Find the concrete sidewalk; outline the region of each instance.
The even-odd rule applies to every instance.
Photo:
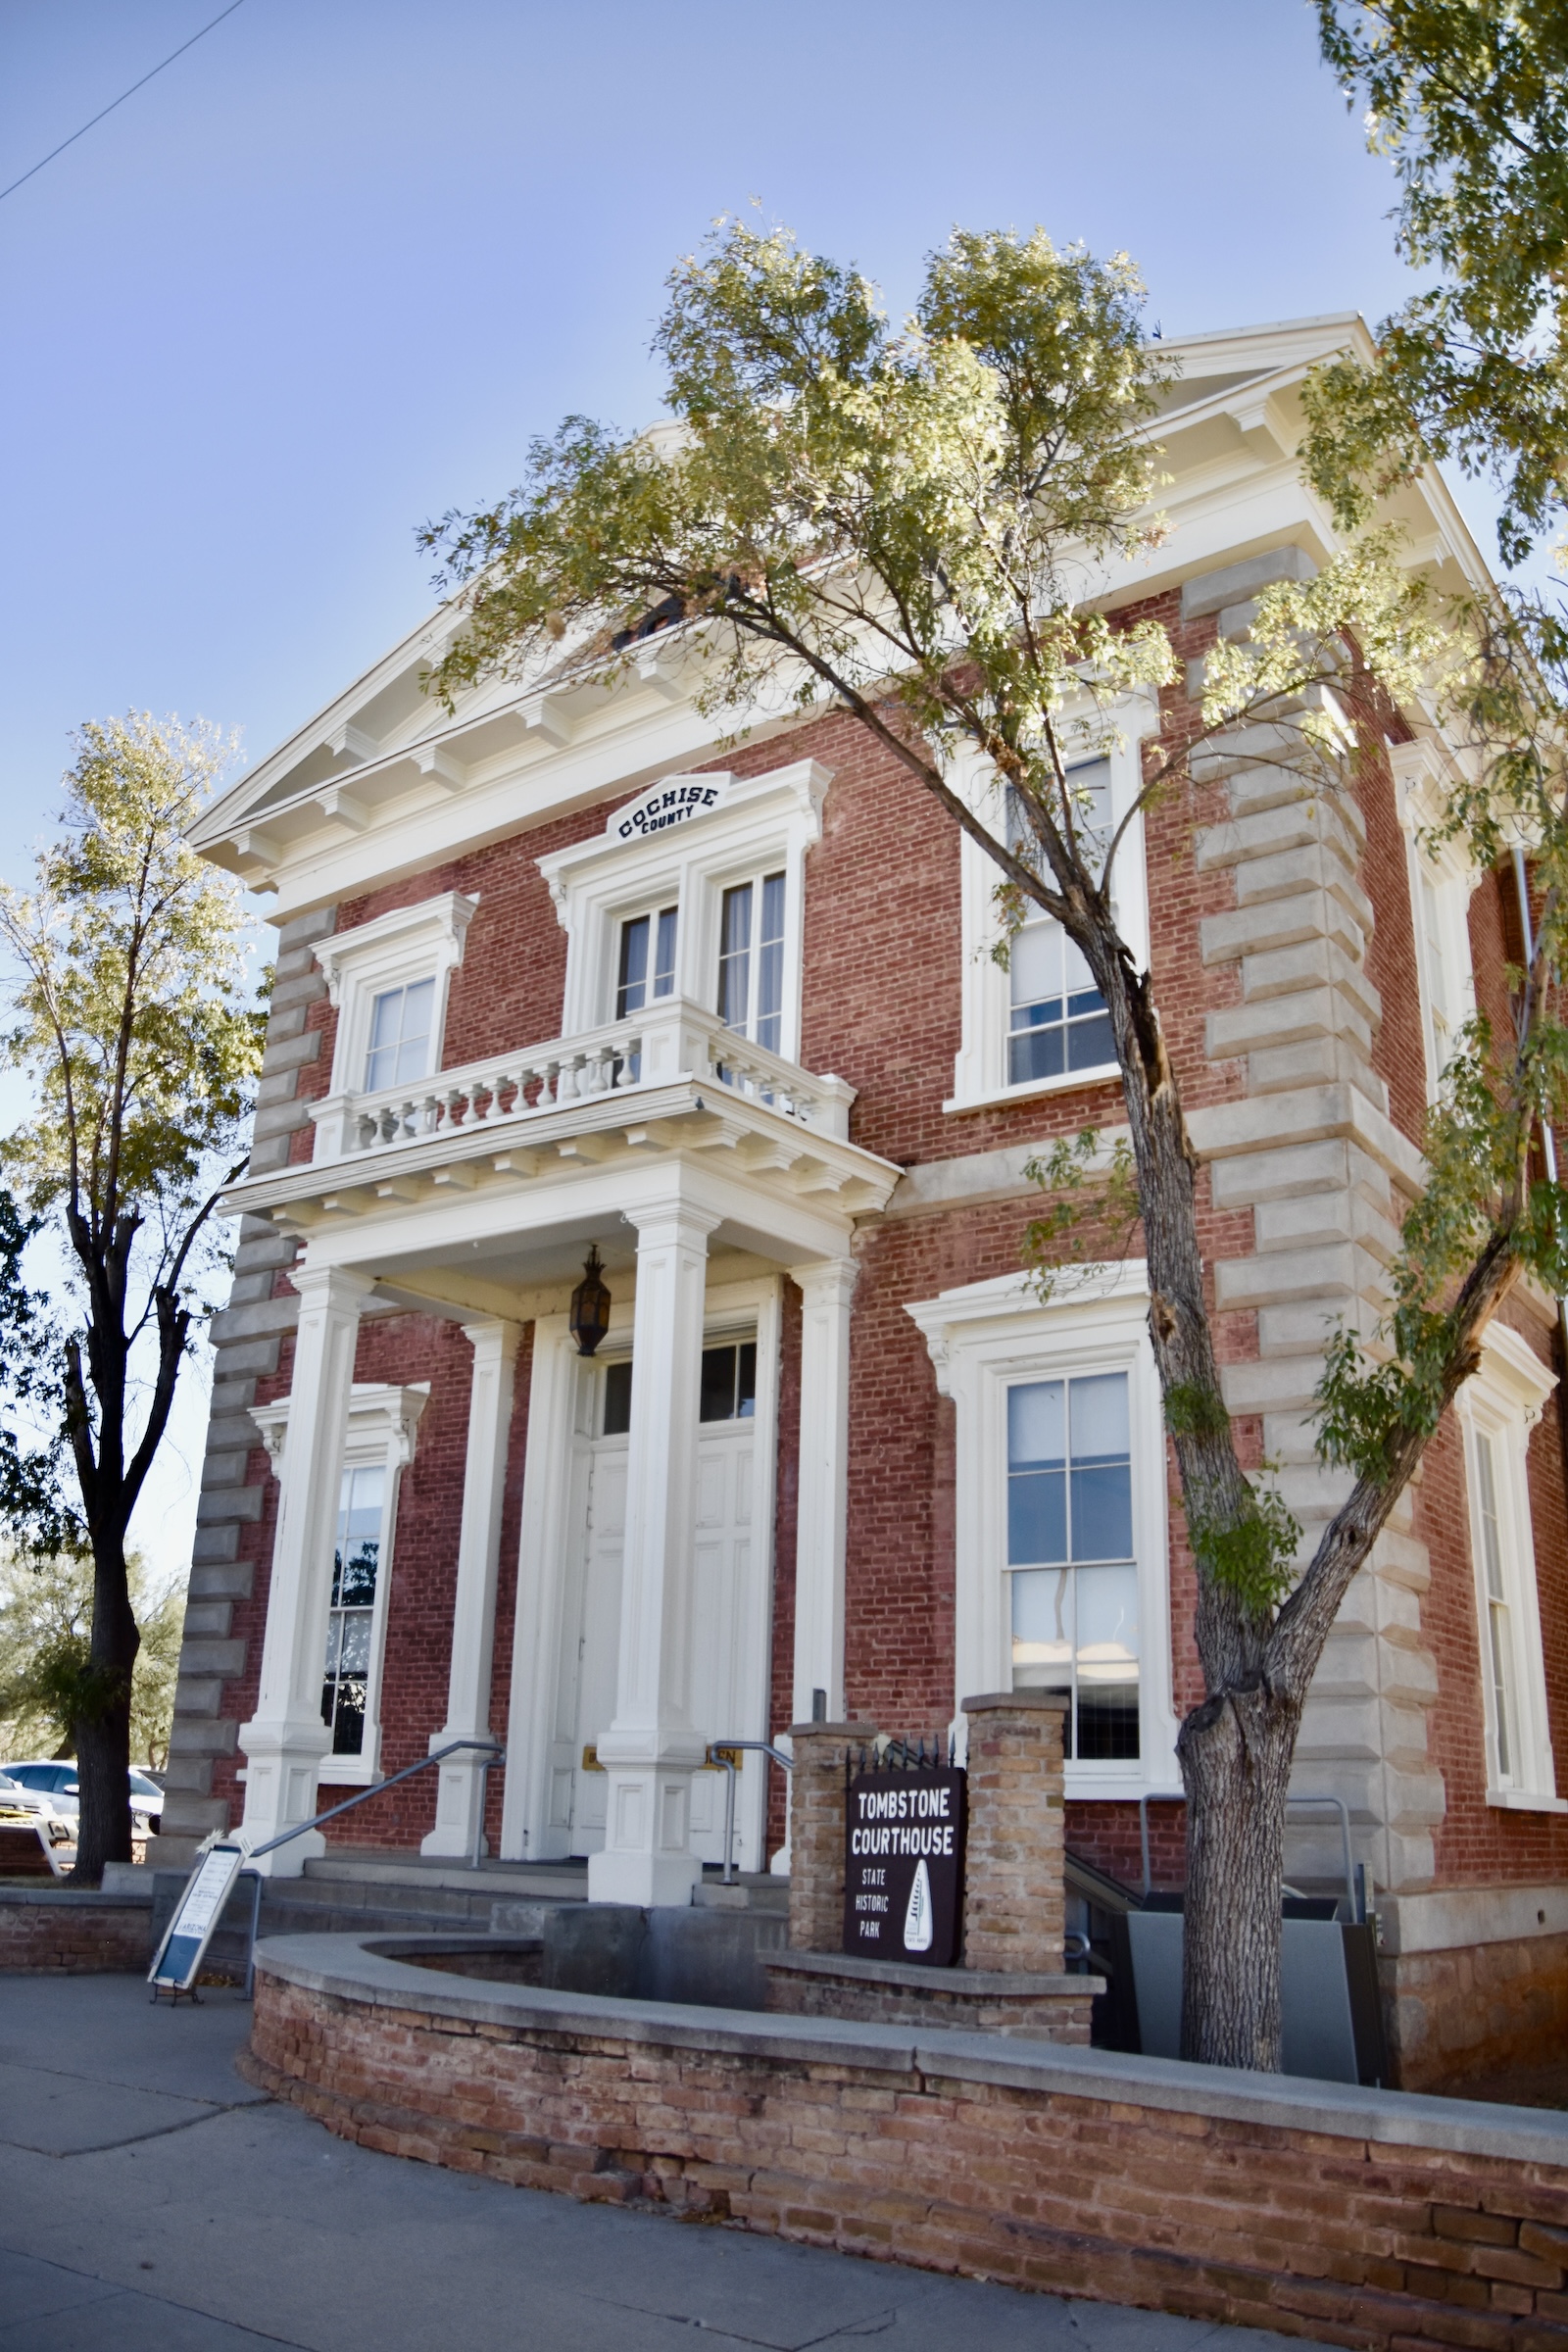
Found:
[[[1280,2352],[1281,2337],[945,2278],[630,2211],[589,2206],[365,2151],[245,2086],[231,2068],[250,2014],[230,1990],[207,1991],[200,2009],[153,2007],[137,1979],[0,1976],[0,2352],[234,2352],[270,2345],[329,2352],[667,2352],[693,2344],[821,2352],[887,2335],[904,2352],[950,2352],[975,2342],[1000,2352],[1189,2352],[1210,2338],[1230,2352]]]

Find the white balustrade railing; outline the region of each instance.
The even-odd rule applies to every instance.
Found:
[[[495,1055],[399,1087],[331,1096],[310,1105],[317,1127],[317,1159],[359,1156],[481,1128],[492,1134],[686,1077],[748,1099],[823,1135],[846,1139],[854,1089],[835,1077],[820,1078],[729,1031],[710,1014],[678,999],[586,1035]]]

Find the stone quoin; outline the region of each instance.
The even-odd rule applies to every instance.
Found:
[[[968,1967],[1047,1976],[1061,1968],[1063,1855],[1136,1887],[1144,1799],[1155,1886],[1182,1882],[1176,1726],[1200,1694],[1193,1589],[1133,1253],[1044,1304],[1018,1272],[1041,1149],[1124,1116],[1089,989],[1048,922],[998,967],[992,870],[934,803],[842,713],[768,717],[725,749],[673,631],[611,689],[582,676],[483,682],[447,714],[419,686],[456,623],[440,611],[243,779],[201,820],[199,848],[272,899],[279,941],[251,1166],[227,1197],[239,1247],[217,1353],[161,1857],[240,1823],[259,1843],[460,1738],[505,1742],[504,1772],[470,1748],[352,1814],[323,1839],[431,1857],[587,1862],[589,1895],[639,1906],[680,1904],[723,1854],[725,1778],[710,1743],[794,1738],[794,1947],[837,1950],[841,1923],[809,1840],[843,1840],[843,1747],[867,1727],[958,1743],[972,1778],[1006,1783],[1040,1697],[1061,1736],[1063,1796],[985,1857],[996,1904],[966,1923]],[[1447,756],[1427,715],[1356,710],[1360,751],[1344,793],[1304,795],[1245,730],[1202,754],[1200,784],[1128,829],[1118,895],[1123,931],[1149,963],[1201,1159],[1200,1225],[1228,1407],[1311,1539],[1346,1490],[1314,1457],[1311,1403],[1331,1329],[1377,1314],[1446,1035],[1474,1002],[1501,1019],[1521,922],[1511,868],[1481,874],[1424,845]],[[1380,1922],[1383,1991],[1398,2079],[1419,2087],[1528,2059],[1568,2023],[1568,1832],[1555,1753],[1568,1735],[1568,1523],[1555,1303],[1519,1291],[1339,1616],[1305,1711],[1295,1787],[1342,1802]],[[1156,555],[1102,586],[1115,620],[1160,619],[1186,667],[1181,684],[1119,708],[1084,787],[1126,808],[1146,744],[1192,728],[1205,652],[1244,631],[1262,586],[1314,573],[1336,543],[1295,462],[1301,372],[1367,331],[1350,316],[1192,338],[1162,424],[1171,531]],[[1411,559],[1452,588],[1485,570],[1440,480],[1397,493]],[[749,1874],[792,1865],[781,1775],[743,1750],[732,1858]],[[1344,1881],[1333,1812],[1300,1807],[1289,1830],[1291,1883],[1332,1892]],[[612,1304],[594,1355],[573,1345],[568,1301],[596,1246]],[[318,1833],[263,1864],[296,1874]]]

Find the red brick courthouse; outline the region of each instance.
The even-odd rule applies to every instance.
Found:
[[[276,899],[278,968],[231,1302],[217,1321],[214,1398],[172,1757],[166,1850],[241,1820],[258,1842],[455,1739],[504,1739],[504,1774],[460,1756],[348,1817],[350,1841],[461,1859],[483,1821],[491,1852],[522,1861],[587,1856],[594,1896],[680,1904],[723,1844],[723,1781],[705,1749],[823,1715],[924,1736],[951,1726],[963,1693],[1033,1685],[1068,1694],[1067,1844],[1136,1885],[1139,1796],[1176,1790],[1175,1729],[1200,1690],[1185,1554],[1135,1258],[1042,1305],[1017,1271],[1040,1146],[1123,1113],[1100,1001],[1054,924],[1027,925],[1005,973],[991,960],[993,872],[929,800],[844,719],[766,723],[727,754],[691,702],[680,650],[656,640],[620,687],[484,685],[448,717],[418,684],[456,622],[439,612],[261,764],[203,820],[204,851]],[[1203,1234],[1229,1405],[1311,1536],[1344,1490],[1313,1458],[1310,1407],[1328,1331],[1373,1317],[1448,1038],[1476,1000],[1505,1014],[1504,962],[1521,952],[1517,880],[1422,848],[1447,759],[1430,714],[1414,708],[1362,745],[1344,798],[1306,800],[1245,733],[1202,755],[1206,790],[1155,813],[1124,853],[1119,914],[1152,968],[1204,1164]],[[1568,1739],[1568,1548],[1556,1302],[1520,1293],[1335,1627],[1306,1714],[1296,1786],[1344,1799],[1382,1925],[1384,1974],[1405,2081],[1420,2083],[1529,2052],[1568,2017],[1568,1834],[1555,1755]],[[1186,689],[1120,708],[1085,781],[1115,813],[1135,792],[1143,741],[1192,725],[1205,651],[1244,630],[1263,583],[1310,575],[1336,537],[1295,464],[1302,373],[1364,329],[1335,318],[1192,340],[1164,425],[1172,532],[1155,560],[1104,584],[1108,609],[1156,613],[1187,662]],[[1455,587],[1483,565],[1435,480],[1402,495],[1411,561]],[[739,1774],[735,1857],[745,1870],[789,1867],[760,1757]],[[1294,1884],[1334,1881],[1339,1830],[1304,1812],[1290,1835]],[[591,1249],[611,1297],[604,1343],[580,1355],[567,1317]],[[1180,1811],[1154,1806],[1156,1878],[1180,1883]],[[313,1832],[273,1859],[296,1873],[322,1839]]]

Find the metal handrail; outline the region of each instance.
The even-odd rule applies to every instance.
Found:
[[[767,1740],[727,1740],[710,1743],[708,1752],[708,1763],[726,1772],[726,1788],[723,1871],[721,1885],[734,1885],[733,1825],[737,1769],[732,1756],[722,1750],[760,1752],[786,1773],[793,1772],[793,1759]]]
[[[239,1875],[252,1881],[252,1899],[243,1998],[253,1997],[254,1962],[264,1875],[249,1867],[254,1861],[460,1751],[483,1751],[488,1759],[481,1767],[481,1797],[476,1816],[473,1848],[468,1867],[476,1869],[480,1866],[489,1771],[505,1760],[505,1746],[493,1740],[461,1740],[448,1744],[380,1781],[251,1849]]]
[[[1347,1895],[1352,1919],[1356,1916],[1358,1907],[1351,1848],[1348,1809],[1344,1798],[1327,1794],[1292,1794],[1287,1796],[1287,1813],[1293,1807],[1333,1807],[1340,1817]],[[1147,1900],[1151,1890],[1151,1861],[1148,1819],[1148,1807],[1151,1802],[1187,1802],[1185,1789],[1172,1791],[1152,1790],[1141,1793],[1139,1802],[1143,1898]]]

